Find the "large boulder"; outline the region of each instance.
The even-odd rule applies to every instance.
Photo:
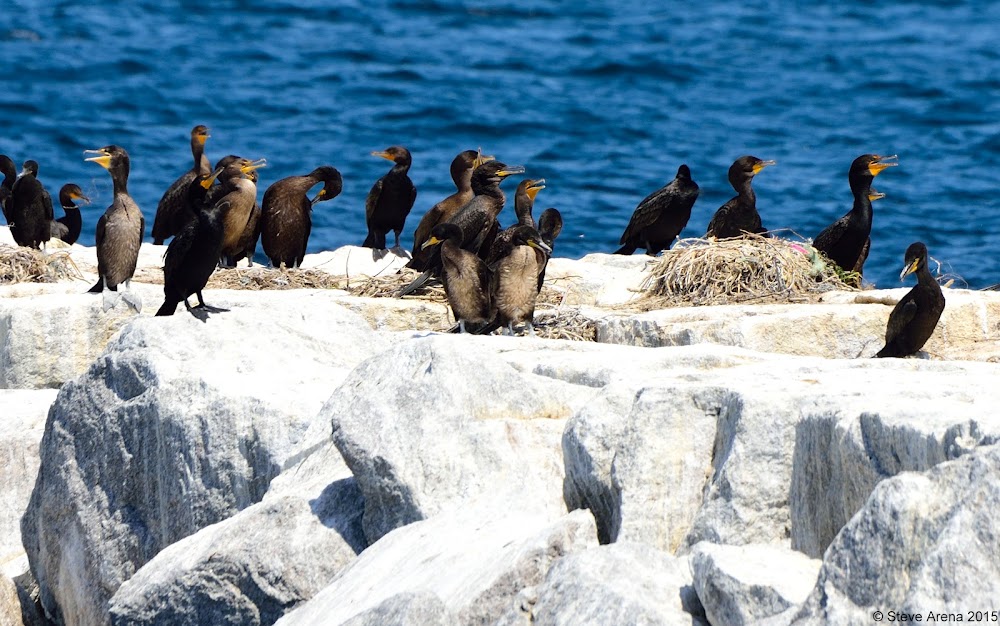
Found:
[[[364,321],[336,304],[334,296],[320,292],[220,296],[214,304],[232,308],[203,320],[184,312],[169,318],[136,317],[83,376],[64,385],[53,405],[42,442],[40,474],[22,524],[22,535],[47,613],[65,624],[107,624],[108,601],[122,583],[166,546],[260,501],[273,478],[305,447],[321,443],[328,435],[310,428],[323,401],[352,367],[385,344]]]
[[[569,554],[556,562],[540,585],[521,591],[521,600],[498,622],[496,626],[602,626],[610,624],[629,625],[688,626],[703,624],[704,612],[694,588],[689,565],[686,559],[674,557],[642,544],[623,542]]]
[[[960,621],[991,621],[990,612],[997,610],[1000,593],[1000,557],[998,551],[1000,520],[995,512],[1000,505],[1000,446],[987,447],[922,473],[907,472],[881,482],[858,513],[841,530],[826,553],[816,586],[791,623],[796,624],[868,625],[881,620],[892,622],[919,615],[924,622]]]
[[[778,615],[803,603],[815,585],[821,562],[807,557],[802,553],[771,545],[724,546],[702,542],[693,547],[690,557],[695,589],[704,608],[707,619],[714,626],[747,626],[758,623],[763,619]]]
[[[584,511],[573,512],[553,522],[548,516],[511,510],[505,515],[495,516],[494,509],[471,507],[444,513],[397,529],[387,534],[361,554],[336,580],[312,599],[277,622],[279,626],[301,626],[319,624],[337,626],[378,607],[391,598],[407,593],[434,594],[455,618],[452,623],[467,625],[493,623],[507,611],[521,590],[540,583],[554,563],[568,554],[596,546],[596,534],[592,516]],[[372,623],[366,618],[359,623]]]
[[[21,538],[20,521],[29,501],[35,482],[40,461],[39,448],[48,411],[57,394],[56,390],[0,390],[0,457],[6,461],[0,465],[0,538],[0,568],[24,555]]]
[[[567,503],[594,511],[602,541],[633,540],[681,554],[700,540],[726,544],[779,543],[818,556],[879,480],[905,470],[922,470],[1000,438],[1000,418],[982,409],[1000,401],[1000,391],[991,382],[998,373],[997,365],[896,359],[849,361],[755,355],[727,364],[706,345],[670,351],[669,355],[701,356],[708,366],[693,370],[665,362],[649,373],[606,385],[595,399],[570,419],[563,440],[567,477]]]
[[[556,518],[566,512],[562,491],[563,471],[560,438],[567,418],[590,397],[591,389],[519,371],[499,358],[498,344],[488,337],[437,336],[410,340],[383,352],[357,367],[323,407],[322,415],[333,423],[333,439],[365,494],[365,532],[371,543],[395,528],[482,500],[501,508],[544,511]]]

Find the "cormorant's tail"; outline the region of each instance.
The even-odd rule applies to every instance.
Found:
[[[614,252],[614,254],[625,255],[631,255],[637,250],[637,246],[626,244]]]
[[[408,285],[404,287],[398,292],[396,293],[396,297],[401,297],[414,292],[419,289],[431,278],[433,274],[431,270],[426,270]]]
[[[167,299],[164,302],[154,315],[156,316],[169,316],[175,313],[178,302]]]

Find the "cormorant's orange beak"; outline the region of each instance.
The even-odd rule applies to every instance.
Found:
[[[762,161],[758,163],[753,166],[753,174],[755,175],[768,166],[776,165],[776,161],[772,160],[768,160],[766,161]]]
[[[268,166],[265,158],[262,158],[252,162],[247,161],[240,169],[242,173],[247,174],[257,169]]]
[[[527,240],[527,245],[534,248],[539,249],[543,251],[547,254],[551,254],[553,249],[542,241],[532,238]]]
[[[531,182],[526,190],[527,195],[534,201],[535,198],[540,191],[545,188],[545,179],[539,179]]]
[[[72,199],[80,200],[89,205],[91,201],[90,198],[79,192],[74,191],[69,194]]]
[[[495,157],[491,155],[484,155],[483,156],[481,146],[478,150],[477,156],[473,162],[473,169],[487,162],[495,160]]]
[[[868,195],[870,201],[875,201],[884,198],[886,194],[877,191],[871,188]]]
[[[890,167],[898,166],[898,162],[887,162],[898,158],[897,155],[884,156],[874,155],[875,160],[869,164],[869,170],[873,177],[878,175],[882,171]]]
[[[97,163],[106,169],[109,169],[111,161],[111,156],[103,150],[86,150],[84,154],[97,154],[101,156],[86,158],[85,161]]]
[[[214,183],[217,178],[222,172],[225,168],[219,166],[212,174],[212,175],[199,183],[206,190],[210,188]]]
[[[373,151],[370,155],[383,158],[391,161],[395,161],[395,156],[388,152],[384,151]]]
[[[916,271],[917,270],[921,260],[920,258],[916,258],[907,266],[901,271],[900,276],[900,280],[902,280],[908,275]]]
[[[432,235],[422,244],[421,249],[425,249],[434,245],[438,245],[443,241]]]
[[[496,173],[497,176],[504,178],[516,174],[520,174],[525,172],[525,168],[522,166],[507,166],[507,168],[503,170],[498,170]]]

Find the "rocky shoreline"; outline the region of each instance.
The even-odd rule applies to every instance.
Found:
[[[205,300],[231,310],[202,320],[180,311],[171,318],[151,318],[163,295],[159,285],[135,283],[147,306],[138,317],[122,305],[106,314],[88,288],[91,250],[75,245],[69,251],[83,275],[78,282],[0,286],[0,448],[5,451],[0,539],[0,624],[483,624],[872,624],[874,614],[956,614],[1000,610],[1000,446],[999,388],[1000,294],[946,289],[947,309],[923,359],[868,359],[879,348],[889,310],[906,289],[828,293],[819,304],[738,305],[628,312],[621,308],[645,277],[646,258],[591,255],[580,260],[553,258],[547,278],[565,292],[560,305],[594,321],[597,342],[447,335],[421,330],[449,325],[447,306],[430,301],[356,297],[339,290],[209,291]],[[307,265],[354,276],[392,270],[373,266],[370,252],[354,248],[307,256]],[[144,244],[140,264],[154,272],[164,247]]]

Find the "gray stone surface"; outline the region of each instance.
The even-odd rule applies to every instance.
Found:
[[[549,571],[544,581],[534,588],[523,591],[519,601],[496,625],[501,626],[603,626],[610,624],[622,626],[688,626],[705,623],[701,606],[693,587],[687,559],[673,557],[646,545],[622,542],[575,553],[559,560]]]
[[[695,588],[709,622],[714,626],[747,626],[758,623],[763,619],[778,615],[803,603],[813,589],[821,563],[798,552],[772,545],[725,546],[702,542],[694,546],[690,556]]]
[[[500,509],[541,510],[555,518],[567,512],[562,497],[563,466],[559,442],[566,418],[592,394],[591,389],[521,372],[497,358],[498,350],[489,337],[436,336],[409,341],[389,349],[359,366],[330,398],[321,413],[333,423],[333,440],[357,479],[365,498],[365,532],[370,542],[403,525],[475,502],[488,502]]]
[[[301,292],[259,298],[203,321],[185,313],[168,318],[139,317],[129,324],[83,376],[62,386],[42,440],[39,477],[21,527],[24,540],[47,612],[68,624],[102,624],[108,621],[107,602],[121,584],[166,546],[261,500],[270,482],[295,456],[296,450],[311,443],[305,439],[323,401],[352,367],[384,344],[359,317],[336,305],[328,294]]]
[[[342,626],[452,626],[457,623],[457,617],[449,611],[442,601],[433,592],[419,591],[402,593],[386,600],[377,606],[347,620]]]
[[[0,567],[24,554],[21,538],[20,519],[28,504],[35,481],[40,461],[39,446],[49,408],[56,396],[56,390],[0,390],[0,459],[4,459],[0,466]]]
[[[880,482],[859,512],[842,529],[825,554],[817,585],[792,622],[797,625],[827,624],[848,625],[872,624],[874,611],[881,611],[885,622],[892,621],[888,611],[899,613],[920,614],[928,622],[928,612],[962,615],[963,621],[969,621],[969,611],[1000,611],[1000,518],[995,514],[1000,504],[1000,446],[989,446],[921,473],[906,472]]]
[[[447,512],[392,531],[367,549],[331,584],[312,599],[277,622],[279,626],[303,626],[317,624],[336,626],[377,607],[387,600],[404,593],[433,593],[456,618],[452,623],[466,625],[492,624],[508,610],[520,590],[540,583],[553,563],[570,553],[596,546],[596,533],[592,516],[584,511],[575,511],[552,523],[547,516],[510,511],[507,516],[493,518],[491,509],[469,509]]]

